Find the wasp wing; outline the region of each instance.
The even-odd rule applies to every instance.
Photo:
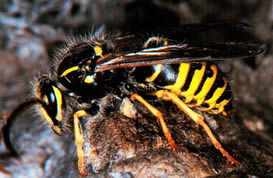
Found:
[[[97,67],[95,72],[100,72],[114,69],[119,68],[132,67],[136,67],[149,66],[159,64],[172,64],[184,62],[194,62],[207,61],[224,60],[249,57],[254,56],[261,53],[265,50],[265,45],[259,43],[233,42],[226,42],[224,43],[217,43],[195,44],[180,44],[163,46],[152,48],[145,48],[141,50],[135,52],[131,52],[118,54],[109,54],[105,56],[98,60]]]

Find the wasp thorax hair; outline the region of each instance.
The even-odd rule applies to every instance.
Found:
[[[95,80],[96,76],[95,69],[97,60],[102,56],[103,52],[102,47],[98,46],[90,41],[86,42],[80,42],[76,45],[69,47],[66,53],[61,57],[61,61],[57,66],[56,74],[57,72],[59,82],[68,89],[78,94],[85,90],[89,90],[98,84]]]

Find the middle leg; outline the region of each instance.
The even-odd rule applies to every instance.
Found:
[[[133,100],[137,100],[145,106],[159,121],[161,125],[163,132],[171,147],[173,149],[177,151],[181,151],[181,148],[175,144],[175,143],[171,135],[165,122],[161,112],[151,105],[143,98],[140,95],[136,94],[132,94],[131,98],[130,98],[133,102]]]

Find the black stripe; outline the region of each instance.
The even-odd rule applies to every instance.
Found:
[[[230,100],[228,104],[224,106],[224,110],[227,114],[228,113],[232,111],[232,99],[231,102]]]
[[[220,98],[217,99],[216,103],[218,103],[218,104],[224,100],[226,100],[224,99],[228,100],[232,98],[232,91],[229,85],[227,83],[227,87],[226,87],[224,92],[223,93]]]
[[[198,94],[201,90],[207,78],[209,78],[213,76],[213,72],[211,68],[210,69],[211,64],[205,63],[207,64],[203,64],[206,65],[205,70],[205,72],[203,76],[202,81],[201,81],[199,86],[197,90],[195,91],[194,95]]]
[[[198,63],[192,63],[191,62],[190,67],[187,77],[186,81],[182,89],[182,91],[185,91],[189,89],[191,82],[193,78],[194,73],[196,70],[200,70],[202,66],[202,64]]]
[[[218,72],[215,80],[210,90],[206,96],[205,99],[206,100],[210,99],[213,95],[217,88],[222,88],[225,84],[225,82],[223,78],[223,74],[218,70]]]

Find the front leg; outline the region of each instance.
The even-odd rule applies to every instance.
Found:
[[[88,175],[85,170],[84,157],[83,142],[84,144],[84,134],[82,126],[82,122],[80,120],[81,117],[86,117],[89,115],[83,110],[78,110],[74,115],[74,126],[75,142],[77,147],[78,165],[78,169],[81,176],[86,176]]]

